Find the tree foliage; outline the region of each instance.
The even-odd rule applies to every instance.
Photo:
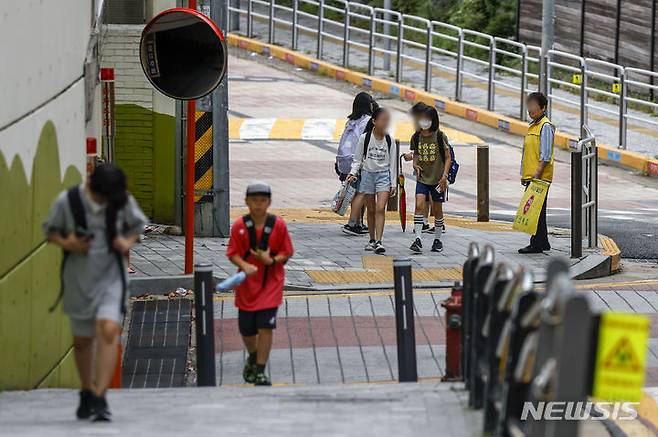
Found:
[[[392,0],[393,8],[407,14],[411,14],[456,25],[462,27],[502,37],[513,37],[516,33],[516,14],[517,0]],[[366,2],[374,6],[383,7],[383,0],[371,0]]]

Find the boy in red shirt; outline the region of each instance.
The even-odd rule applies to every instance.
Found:
[[[282,303],[284,280],[284,264],[294,254],[292,243],[285,223],[282,219],[267,213],[271,200],[271,189],[266,183],[256,182],[248,185],[245,202],[249,210],[248,215],[236,220],[232,226],[227,255],[230,261],[247,274],[247,278],[236,290],[235,303],[239,310],[238,321],[240,332],[249,355],[243,371],[243,377],[246,382],[258,385],[272,385],[265,373],[265,370],[272,344],[278,306]]]

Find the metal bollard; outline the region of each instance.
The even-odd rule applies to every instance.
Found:
[[[214,330],[213,292],[212,281],[212,267],[210,264],[202,263],[195,265],[194,273],[195,313],[196,342],[197,354],[197,386],[216,386],[215,365]]]
[[[582,167],[582,160],[583,154],[582,150],[571,150],[571,258],[580,258],[582,255],[582,230],[583,226],[582,217],[582,198],[583,190]]]
[[[477,222],[489,222],[489,145],[479,145],[477,148]]]
[[[413,292],[412,288],[411,267],[411,260],[407,258],[403,259],[394,259],[393,264],[395,295],[396,329],[399,382],[417,382],[417,373],[416,350],[414,320]]]
[[[471,286],[471,298],[469,312],[467,316],[470,320],[470,348],[469,352],[470,378],[469,395],[468,404],[475,409],[479,409],[483,407],[485,383],[482,370],[480,363],[483,360],[486,346],[485,340],[482,334],[482,329],[486,316],[486,308],[488,305],[488,300],[484,293],[485,288],[493,269],[495,259],[494,248],[487,244],[483,249],[477,267],[474,271],[473,282]]]
[[[478,262],[480,253],[478,245],[472,241],[469,246],[468,257],[463,268],[463,275],[462,312],[463,316],[461,334],[461,364],[462,374],[467,389],[470,385],[470,324],[471,326],[470,314],[472,302],[472,285],[474,272]]]
[[[487,294],[489,312],[485,327],[486,331],[486,340],[485,357],[487,365],[485,376],[486,382],[484,396],[484,434],[491,434],[495,428],[497,417],[497,413],[495,405],[500,386],[498,377],[499,375],[500,364],[496,351],[503,327],[506,321],[507,314],[504,312],[504,308],[499,308],[499,304],[501,297],[513,287],[515,278],[513,270],[505,264],[501,263],[496,266],[496,271],[491,275],[494,276],[492,287],[488,287]]]

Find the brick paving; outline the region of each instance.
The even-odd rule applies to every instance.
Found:
[[[397,358],[394,301],[390,292],[331,296],[288,296],[279,310],[275,340],[268,370],[275,383],[286,384],[310,384],[393,381],[397,379]],[[442,376],[445,363],[445,329],[440,301],[447,297],[447,292],[419,291],[414,295],[415,323],[419,378],[438,378]],[[241,374],[245,358],[243,345],[237,329],[237,311],[230,298],[221,298],[215,305],[215,335],[218,384],[243,384]]]
[[[279,311],[275,341],[269,367],[271,377],[279,384],[313,384],[363,382],[394,380],[397,376],[397,358],[393,299],[392,292],[363,292],[344,295],[288,295]],[[658,281],[625,285],[621,287],[592,285],[577,288],[589,298],[591,307],[596,311],[629,312],[648,315],[651,320],[651,327],[645,386],[658,386]],[[419,378],[438,378],[443,375],[445,364],[445,312],[439,303],[448,296],[447,290],[415,290],[414,297]],[[225,385],[242,384],[241,372],[245,357],[241,340],[237,330],[237,312],[229,295],[215,299],[216,354],[218,383]]]

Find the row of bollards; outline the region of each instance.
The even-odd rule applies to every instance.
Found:
[[[414,382],[418,380],[417,369],[415,331],[411,260],[407,259],[397,259],[393,261],[395,297],[395,312],[399,382]],[[211,264],[196,264],[194,271],[196,353],[197,386],[216,386],[214,338],[213,281],[212,268]]]
[[[569,437],[578,435],[580,421],[570,420],[544,421],[524,416],[528,402],[585,401],[592,392],[593,354],[596,343],[596,332],[592,328],[598,318],[590,309],[585,297],[574,292],[568,276],[569,266],[564,260],[555,259],[550,262],[547,273],[546,292],[540,293],[535,288],[532,274],[522,267],[512,270],[507,264],[495,262],[495,252],[491,246],[480,247],[472,242],[463,270],[463,309],[461,371],[468,393],[468,403],[471,408],[484,410],[483,433],[487,435],[500,436],[512,435]]]

